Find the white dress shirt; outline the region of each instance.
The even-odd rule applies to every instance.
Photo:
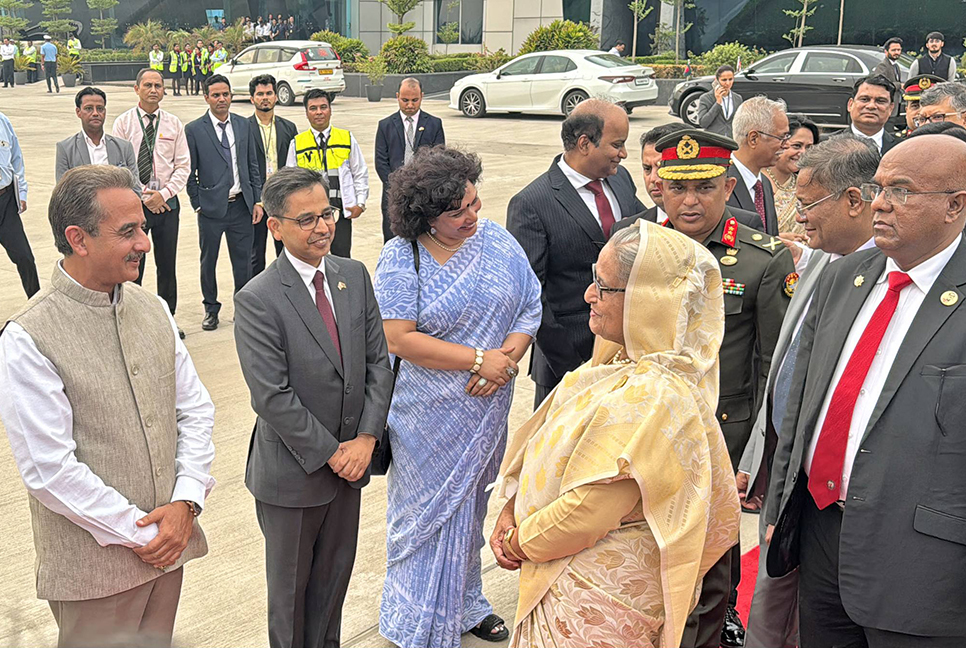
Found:
[[[572,185],[598,223],[603,229],[597,207],[595,195],[586,185],[594,180],[576,171],[566,163],[562,155],[557,164]],[[601,183],[604,194],[611,206],[615,222],[620,221],[622,216],[619,204],[613,191],[605,178]]]
[[[858,396],[852,415],[840,489],[841,500],[846,499],[854,459],[864,438],[869,421],[902,343],[926,296],[954,253],[962,237],[962,233],[947,248],[907,272],[913,282],[900,292],[897,308],[886,330]],[[876,280],[876,285],[870,293],[854,321],[838,361],[805,456],[804,467],[808,474],[834,392],[861,337],[876,310],[888,291],[888,274],[901,271],[893,260],[888,258],[883,272]]]
[[[101,546],[116,544],[132,548],[144,546],[158,534],[156,523],[140,528],[135,523],[149,512],[141,510],[77,459],[72,432],[72,409],[56,367],[41,353],[28,333],[17,322],[10,322],[0,338],[0,414],[10,442],[14,459],[28,492],[46,507],[89,532]],[[214,454],[212,431],[214,423],[214,406],[179,335],[174,319],[169,315],[175,346],[176,409],[178,433],[175,461],[176,481],[170,501],[187,500],[201,506],[216,482],[209,473]]]
[[[359,145],[354,136],[350,132],[350,152],[348,160],[339,167],[340,190],[342,194],[343,207],[347,209],[354,206],[364,206],[369,194],[369,171]],[[287,153],[286,166],[297,166],[295,139],[293,139]],[[313,128],[309,128],[318,143],[320,135],[327,141],[331,127],[327,127],[324,131],[320,132]]]
[[[752,199],[754,200],[756,196],[755,186],[758,181],[762,180],[761,172],[757,176],[738,160],[736,156],[732,155],[732,163],[738,171],[747,188]]]
[[[322,272],[326,279],[324,283],[324,292],[330,308],[335,319],[335,313],[331,290],[327,279],[325,257],[317,268],[297,258],[284,247],[283,252],[291,263],[299,275],[307,289],[313,304],[316,304],[316,299],[317,291],[314,285],[314,279],[317,272]]]
[[[87,133],[82,130],[89,154],[90,160],[92,165],[105,165],[109,164],[104,133],[102,135],[100,141],[96,146],[87,134]]]
[[[224,123],[227,124],[225,131],[231,151],[230,152],[231,164],[233,176],[233,183],[229,191],[229,197],[235,196],[241,193],[240,178],[239,174],[235,144],[235,138],[231,122],[231,114]],[[212,123],[216,137],[220,141],[222,135],[222,131],[219,125],[221,123],[209,109],[208,115]]]
[[[881,154],[883,144],[884,128],[879,130],[876,134],[870,136],[865,134],[858,130],[854,124],[851,124],[850,128],[854,135],[860,138],[873,140]]]
[[[0,44],[0,59],[5,60],[10,60],[14,58],[16,54],[16,46],[13,44]]]
[[[656,214],[656,224],[663,225],[669,218],[669,217],[665,210],[660,206],[656,206],[657,211]]]
[[[730,92],[722,98],[721,111],[725,119],[729,119],[733,111],[733,96],[731,92]]]

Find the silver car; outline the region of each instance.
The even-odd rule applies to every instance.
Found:
[[[228,78],[234,95],[249,96],[249,82],[255,77],[264,74],[270,74],[276,78],[278,103],[284,106],[289,106],[311,89],[320,89],[334,95],[345,91],[345,80],[341,60],[335,49],[326,42],[291,40],[259,43],[245,49],[222,65],[217,72]]]

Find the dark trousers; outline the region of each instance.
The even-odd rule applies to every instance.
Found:
[[[276,257],[280,255],[283,248],[282,242],[274,239],[269,232],[267,226],[267,216],[258,223],[254,225],[254,239],[252,251],[252,277],[256,276],[264,270],[266,266],[266,242],[270,237],[274,242]]]
[[[22,221],[18,209],[19,198],[15,193],[15,187],[12,183],[0,197],[0,244],[4,249],[10,259],[16,266],[21,279],[23,288],[28,298],[34,295],[40,288],[39,279],[33,254],[24,230]]]
[[[346,215],[346,211],[340,204],[339,208],[341,212],[339,220],[336,223],[336,228],[331,247],[331,253],[337,256],[346,258],[350,258],[352,237],[352,220]]]
[[[168,203],[172,210],[156,214],[152,213],[147,207],[141,206],[146,219],[145,231],[151,235],[156,267],[157,293],[168,304],[171,314],[175,314],[177,303],[176,259],[180,221],[180,204],[177,197],[173,197]],[[142,257],[137,284],[141,285],[144,275],[146,259]]]
[[[343,481],[335,498],[326,505],[307,508],[278,507],[255,500],[258,522],[265,539],[268,604],[269,641],[271,648],[339,648],[342,610],[355,558],[359,523],[361,492]]]
[[[38,68],[37,70],[38,62],[33,62],[28,66],[27,75],[27,83],[30,84],[38,82]]]
[[[3,81],[4,87],[11,87],[15,86],[14,71],[14,59],[3,60],[2,65]]]
[[[384,242],[387,242],[395,236],[391,230],[389,212],[388,196],[389,190],[388,182],[383,184],[383,193],[381,201],[382,221],[382,227],[384,238]]]
[[[60,92],[59,81],[57,74],[57,66],[56,61],[44,61],[44,70],[48,91],[49,93],[51,90],[51,81],[53,81],[54,87],[56,87],[57,92]]]
[[[216,275],[216,267],[223,234],[227,241],[234,282],[234,292],[238,291],[251,279],[252,273],[251,259],[254,229],[244,199],[239,195],[236,199],[229,203],[225,219],[211,219],[199,214],[198,221],[201,256],[201,283],[205,312],[218,315],[221,305],[217,298],[218,293]]]
[[[703,578],[702,588],[698,603],[687,619],[681,643],[681,648],[719,648],[725,615],[729,602],[729,596],[731,589],[731,565],[735,552],[729,549],[709,570]]]

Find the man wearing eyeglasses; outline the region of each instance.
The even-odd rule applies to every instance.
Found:
[[[732,125],[732,131],[738,147],[731,159],[732,163],[727,172],[729,177],[735,178],[737,182],[728,201],[729,206],[757,213],[760,221],[755,228],[774,236],[778,236],[779,228],[772,184],[761,170],[775,165],[790,139],[789,125],[784,102],[771,100],[763,96],[757,96],[743,102],[736,110]]]
[[[966,379],[966,250],[962,235],[966,209],[966,143],[943,134],[911,137],[881,158],[873,183],[862,186],[863,199],[870,199],[876,249],[856,252],[835,263],[822,275],[803,326],[797,363],[789,390],[764,514],[776,526],[768,548],[767,571],[775,578],[799,568],[801,646],[946,647],[966,646],[966,571],[957,567],[966,563],[964,455],[962,423],[966,410],[963,395]]]
[[[860,80],[855,84],[852,97],[847,104],[851,122],[850,130],[854,136],[872,142],[881,156],[899,142],[893,135],[886,131],[885,127],[892,115],[896,86],[884,76],[875,75]]]
[[[947,82],[933,85],[923,92],[920,97],[920,109],[917,119],[917,127],[927,123],[950,122],[958,125],[965,126],[964,113],[966,113],[966,86],[957,82]]]
[[[942,79],[931,75],[919,75],[908,79],[903,85],[903,99],[905,103],[905,115],[907,128],[900,134],[900,138],[905,137],[912,133],[923,123],[920,116],[921,108],[921,95],[937,84],[942,83]]]

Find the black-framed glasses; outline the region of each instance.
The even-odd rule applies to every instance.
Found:
[[[888,203],[895,205],[905,205],[910,195],[948,195],[958,193],[964,190],[938,191],[912,191],[902,187],[888,186],[890,187],[882,187],[873,183],[863,183],[860,188],[862,200],[870,202],[881,194]]]
[[[795,200],[795,208],[798,214],[806,218],[809,211],[819,204],[837,195],[837,193],[830,193],[824,197],[809,204],[805,205],[798,199]]]
[[[957,111],[946,113],[938,113],[925,117],[916,116],[913,121],[917,127],[927,123],[940,123],[946,121],[948,118],[960,115],[961,113]]]
[[[771,134],[764,131],[755,131],[762,135],[774,139],[779,140],[780,143],[784,144],[788,142],[792,136],[789,132],[781,136]]]
[[[281,216],[273,216],[280,220],[288,220],[296,222],[301,229],[308,231],[314,230],[317,226],[319,219],[323,219],[328,223],[337,220],[341,211],[336,208],[326,208],[321,214],[308,215],[304,215],[298,218],[292,218]]]
[[[625,293],[627,288],[617,288],[609,287],[601,283],[596,271],[596,263],[591,266],[592,270],[593,282],[598,295],[602,297],[606,293]]]

